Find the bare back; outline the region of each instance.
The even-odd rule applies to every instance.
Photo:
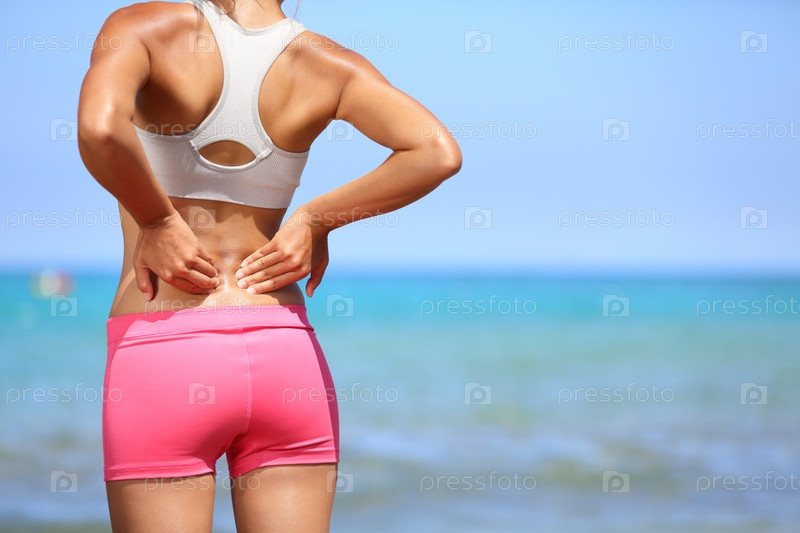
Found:
[[[139,236],[139,227],[120,204],[124,242],[124,255],[121,281],[111,309],[111,316],[133,313],[168,311],[200,306],[302,304],[305,300],[296,282],[271,293],[254,295],[238,287],[235,274],[243,259],[267,243],[279,229],[287,210],[259,208],[217,201],[170,198],[174,206],[191,227],[205,249],[213,256],[221,284],[212,295],[195,295],[184,292],[154,277],[155,293],[152,301],[146,303],[136,285],[132,258]],[[139,92],[133,123],[140,128],[166,135],[178,135],[191,131],[207,117],[220,99],[223,85],[223,64],[217,48],[205,41],[198,45],[198,36],[212,36],[208,22],[193,5],[157,2],[128,7],[130,23],[138,25],[138,33],[150,55],[149,79]],[[290,152],[304,152],[335,117],[340,93],[347,76],[347,67],[335,55],[344,51],[331,41],[310,32],[304,32],[283,51],[264,78],[259,98],[261,124],[277,147]],[[208,160],[226,166],[244,165],[255,157],[245,146],[225,140],[204,148],[201,153]],[[263,27],[280,20],[263,13],[253,13],[249,20],[237,20],[244,27]]]

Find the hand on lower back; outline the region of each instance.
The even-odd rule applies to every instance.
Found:
[[[306,285],[306,293],[310,298],[321,282],[328,264],[328,230],[322,226],[303,221],[301,217],[293,215],[285,223],[270,242],[245,259],[236,275],[240,288],[246,288],[252,294],[261,294],[274,291],[300,280],[309,274],[310,278]]]
[[[140,228],[139,237],[133,257],[137,286],[149,302],[155,295],[152,273],[166,283],[191,294],[211,294],[219,284],[218,273],[213,264],[213,259],[203,247],[191,229],[177,212],[158,225]]]

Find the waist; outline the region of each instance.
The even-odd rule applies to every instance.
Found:
[[[302,291],[296,282],[270,293],[253,295],[235,286],[236,280],[231,276],[221,276],[222,283],[212,295],[198,295],[190,294],[167,284],[161,280],[156,279],[154,283],[156,290],[155,297],[150,302],[146,302],[136,284],[134,271],[131,269],[123,276],[111,308],[110,317],[130,315],[148,315],[205,309],[223,309],[252,308],[276,306],[305,306],[305,301]]]
[[[108,342],[141,337],[185,333],[223,332],[230,331],[238,332],[255,328],[296,328],[313,330],[308,320],[305,305],[239,305],[237,306],[199,307],[170,311],[161,311],[149,313],[134,313],[110,317],[106,322]]]

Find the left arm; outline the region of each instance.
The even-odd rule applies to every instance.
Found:
[[[237,274],[241,287],[255,294],[269,292],[299,280],[311,273],[305,292],[311,297],[321,280],[328,263],[327,236],[332,230],[355,221],[390,212],[405,206],[425,196],[458,171],[461,165],[461,153],[454,139],[438,119],[417,101],[394,87],[363,57],[346,49],[333,52],[350,65],[349,76],[342,90],[335,118],[345,120],[373,141],[390,148],[393,152],[386,161],[373,171],[314,199],[294,212],[271,242],[247,258]]]

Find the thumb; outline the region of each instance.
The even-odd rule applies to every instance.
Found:
[[[153,297],[153,287],[150,268],[143,264],[136,264],[135,269],[136,283],[138,288],[144,295],[145,301],[150,302]]]
[[[313,297],[313,295],[316,289],[321,283],[323,276],[328,264],[327,260],[322,261],[311,271],[309,279],[306,285],[306,293],[309,297]]]

